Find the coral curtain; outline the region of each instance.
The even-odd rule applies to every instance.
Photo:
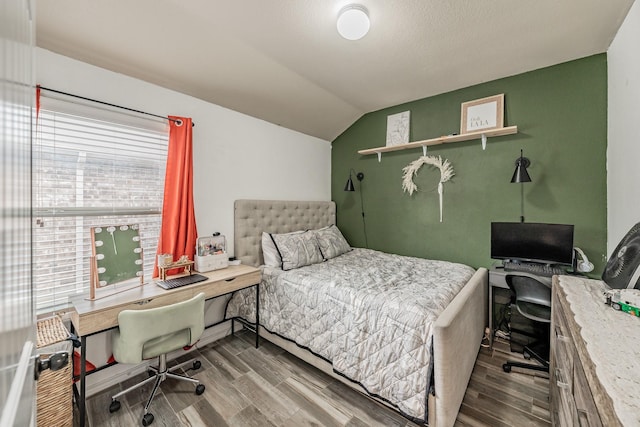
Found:
[[[162,215],[162,222],[159,239],[157,254],[172,254],[176,262],[182,255],[187,255],[190,260],[194,259],[197,231],[194,209],[193,194],[192,119],[173,116],[169,116],[170,120],[170,130],[166,169]],[[157,263],[154,263],[154,279],[159,275]],[[171,275],[180,272],[180,268],[166,272]]]
[[[41,104],[40,103],[41,92],[41,89],[40,85],[37,85],[36,88],[36,123],[39,116],[40,108]]]

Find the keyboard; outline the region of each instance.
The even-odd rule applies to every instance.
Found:
[[[562,267],[545,264],[531,263],[504,262],[503,265],[505,271],[516,271],[529,273],[534,275],[550,277],[554,275],[561,275],[566,274],[566,269]]]
[[[163,281],[156,281],[155,283],[159,286],[167,290],[176,288],[200,282],[204,281],[208,279],[207,277],[199,274],[190,274],[192,275],[184,276],[172,279],[168,279]]]

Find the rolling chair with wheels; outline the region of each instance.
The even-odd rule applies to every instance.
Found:
[[[161,307],[142,310],[124,310],[119,313],[118,318],[119,327],[113,334],[112,339],[114,359],[119,363],[132,364],[139,364],[145,359],[158,358],[159,364],[157,368],[149,367],[149,378],[114,395],[109,409],[111,413],[118,411],[120,407],[119,397],[152,381],[156,381],[144,409],[142,420],[142,426],[149,426],[155,418],[148,410],[161,382],[168,378],[187,381],[196,384],[195,392],[198,396],[204,392],[205,386],[196,379],[174,373],[178,369],[192,362],[194,370],[200,367],[200,361],[190,360],[168,369],[166,357],[169,352],[193,345],[197,342],[204,330],[204,293],[200,293],[188,300]]]
[[[508,361],[502,365],[505,372],[510,372],[512,367],[516,367],[546,372],[549,372],[549,349],[550,345],[549,336],[549,325],[551,321],[551,287],[548,285],[531,277],[516,275],[506,275],[505,279],[509,287],[515,293],[515,306],[518,312],[527,319],[531,320],[541,326],[544,332],[540,333],[535,338],[538,340],[530,344],[524,346],[523,355],[527,358],[532,358],[540,362],[538,364]]]

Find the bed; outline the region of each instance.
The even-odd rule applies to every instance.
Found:
[[[387,254],[362,248],[354,248],[326,261],[284,271],[278,268],[264,267],[260,296],[260,335],[298,357],[383,404],[392,407],[413,421],[431,426],[448,427],[454,423],[471,374],[484,332],[488,275],[485,268],[475,270],[465,265]],[[334,202],[237,200],[234,209],[234,253],[244,264],[259,266],[264,264],[261,245],[262,232],[278,234],[327,228],[336,223]],[[252,301],[256,294],[239,292],[229,302],[226,316],[244,318],[250,323],[256,318]],[[447,285],[434,286],[437,281]]]

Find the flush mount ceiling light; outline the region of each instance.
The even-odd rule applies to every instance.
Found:
[[[357,40],[362,38],[368,33],[370,26],[370,22],[367,9],[364,6],[353,4],[345,7],[339,12],[337,23],[337,30],[342,37],[348,40]]]

